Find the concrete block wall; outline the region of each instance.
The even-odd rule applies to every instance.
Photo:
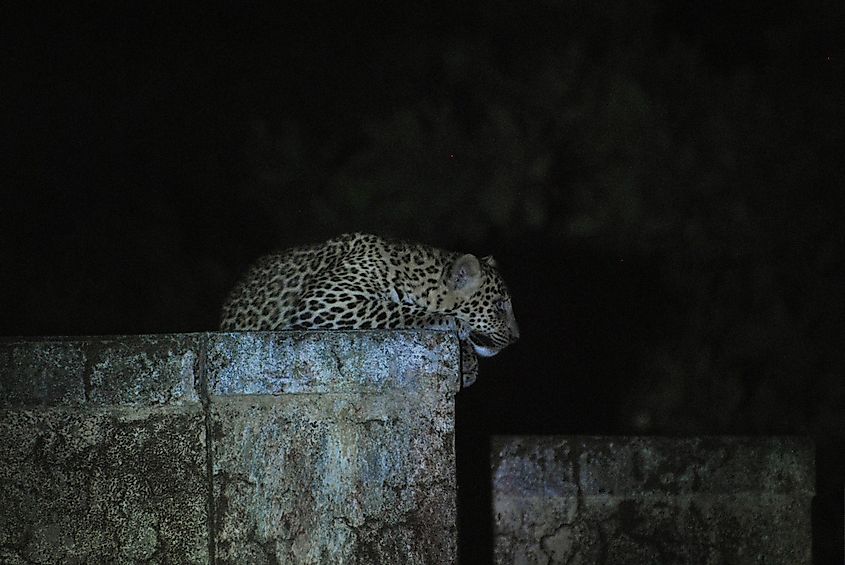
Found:
[[[458,343],[451,334],[432,332],[314,332],[294,333],[197,334],[8,340],[0,343],[0,563],[239,563],[453,563],[456,558],[456,525],[454,434],[454,396],[458,388]]]
[[[451,564],[457,558],[454,402],[459,383],[459,350],[455,335],[436,332],[293,332],[26,339],[0,341],[0,564],[107,563],[216,563]],[[814,477],[812,445],[799,438],[494,437],[491,451],[495,562],[521,564],[706,564],[735,563],[804,564],[810,562],[810,508]]]
[[[814,493],[814,456],[812,443],[802,438],[782,437],[758,438],[722,437],[676,438],[636,437],[499,436],[492,440],[491,454],[495,549],[495,562],[501,564],[579,565],[605,563],[617,565],[736,564],[802,565],[811,563],[811,504]]]

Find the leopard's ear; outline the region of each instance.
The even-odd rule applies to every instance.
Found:
[[[481,258],[481,262],[482,262],[493,268],[497,268],[498,266],[496,261],[492,255],[488,255]]]
[[[446,287],[457,294],[467,297],[470,296],[479,289],[483,281],[483,276],[480,264],[478,258],[471,254],[465,254],[454,261],[448,270],[445,282]]]

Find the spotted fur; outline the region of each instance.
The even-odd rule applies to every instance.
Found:
[[[456,331],[462,342],[462,367],[464,386],[474,383],[477,369],[476,355],[491,356],[518,339],[519,331],[514,317],[510,295],[491,257],[478,258],[417,244],[388,240],[372,235],[355,233],[343,235],[320,244],[298,247],[260,258],[233,289],[222,310],[221,330],[401,329],[444,329]]]

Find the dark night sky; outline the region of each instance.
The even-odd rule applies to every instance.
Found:
[[[4,75],[0,95],[4,132],[0,208],[0,335],[59,335],[201,331],[214,329],[225,292],[250,261],[270,249],[354,230],[370,231],[498,257],[512,288],[523,341],[482,365],[480,381],[458,399],[460,461],[463,478],[483,471],[485,440],[490,433],[807,433],[818,440],[821,515],[840,532],[845,441],[843,221],[843,43],[845,4],[815,1],[791,8],[761,7],[756,2],[503,2],[399,5],[372,11],[312,2],[309,13],[234,9],[206,12],[166,5],[81,11],[67,6],[5,14],[0,20]]]

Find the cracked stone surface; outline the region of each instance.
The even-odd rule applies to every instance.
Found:
[[[148,411],[124,414],[98,410],[84,412],[60,409],[4,411],[0,420],[0,563],[153,563],[177,555],[183,563],[207,563],[206,519],[205,448],[202,441],[203,417],[198,407],[191,407],[178,414]]]
[[[730,563],[811,564],[811,502],[814,492],[813,448],[809,441],[801,438],[754,438],[722,437],[677,439],[666,438],[621,437],[499,436],[492,440],[491,453],[495,546],[494,551],[496,563],[543,564],[713,564]]]
[[[0,563],[453,563],[456,555],[455,507],[454,400],[460,377],[457,336],[435,332],[236,333],[68,338],[7,339],[0,344]]]
[[[225,333],[215,337],[208,363],[212,395],[211,414],[217,530],[217,563],[405,563],[409,564],[454,563],[456,554],[454,444],[454,395],[458,387],[457,342],[445,341],[437,334],[371,331],[357,337],[351,332],[332,332],[327,339],[310,334],[251,334],[248,341],[230,339]],[[302,350],[292,357],[284,354],[291,339],[300,340]]]
[[[54,338],[0,342],[0,532],[0,563],[208,563],[208,536],[205,419],[194,384],[200,343],[198,335],[176,336],[131,336],[108,338]]]

